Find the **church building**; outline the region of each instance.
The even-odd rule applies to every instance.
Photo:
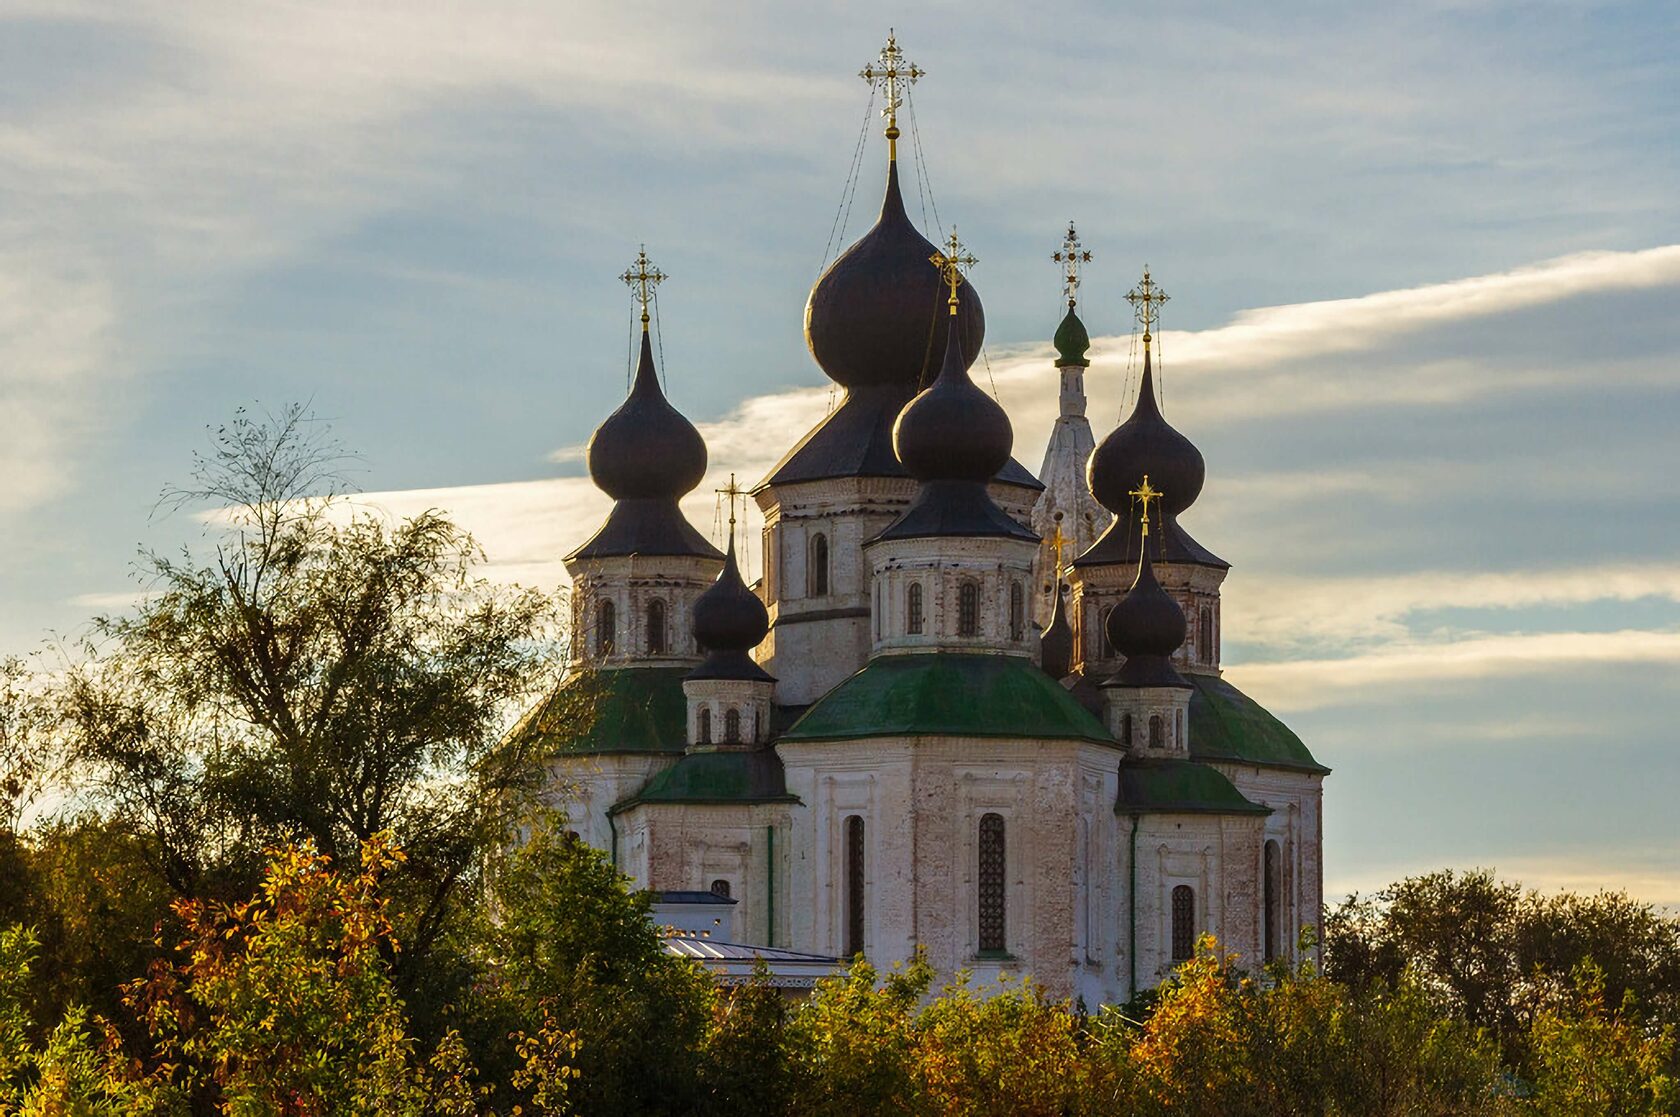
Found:
[[[738,553],[732,486],[728,537],[716,545],[686,520],[677,503],[705,477],[706,445],[660,389],[645,306],[659,273],[643,255],[626,277],[643,297],[641,351],[628,398],[597,430],[587,450],[590,476],[615,503],[601,529],[569,556],[575,661],[560,688],[521,724],[549,750],[554,799],[579,838],[601,849],[681,927],[735,945],[892,964],[923,948],[939,972],[1029,973],[1054,995],[1114,1004],[1160,982],[1206,932],[1253,965],[1294,956],[1300,931],[1321,921],[1321,766],[1293,732],[1221,677],[1220,589],[1230,568],[1181,525],[1205,482],[1203,455],[1162,415],[1151,348],[1162,293],[1148,273],[1129,297],[1142,330],[1143,372],[1129,416],[1097,442],[1084,411],[1088,337],[1077,313],[1078,265],[1088,258],[1071,226],[1062,252],[1069,309],[1054,333],[1060,412],[1038,477],[1013,459],[1010,417],[969,375],[984,340],[985,313],[955,234],[937,248],[910,221],[899,184],[897,115],[907,84],[919,76],[892,39],[863,76],[883,91],[888,155],[879,219],[818,278],[806,306],[806,335],[813,358],[844,396],[749,493],[763,517],[759,579],[748,585]]]

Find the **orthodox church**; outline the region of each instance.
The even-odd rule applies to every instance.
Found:
[[[956,236],[938,249],[910,221],[901,192],[895,142],[903,86],[921,75],[891,40],[863,76],[884,90],[888,159],[879,219],[818,278],[805,309],[809,351],[844,397],[749,493],[763,516],[761,578],[749,586],[739,561],[734,516],[722,551],[687,521],[677,504],[706,474],[705,442],[662,393],[648,330],[648,290],[663,277],[643,256],[626,276],[643,298],[641,352],[627,400],[598,427],[586,454],[591,477],[615,504],[599,530],[569,556],[575,661],[560,688],[521,723],[549,751],[554,796],[578,838],[605,851],[636,884],[658,893],[660,918],[739,947],[893,964],[923,947],[939,972],[1030,973],[1053,994],[1113,1004],[1161,981],[1207,931],[1253,964],[1294,955],[1301,928],[1320,924],[1322,767],[1294,734],[1220,675],[1220,590],[1229,568],[1180,524],[1204,485],[1203,455],[1162,415],[1150,348],[1162,293],[1148,274],[1130,296],[1144,334],[1141,382],[1129,416],[1097,443],[1084,411],[1088,337],[1076,310],[1081,247],[1071,226],[1063,250],[1069,310],[1054,333],[1060,412],[1038,477],[1013,459],[1009,416],[969,375],[984,340],[984,311]]]

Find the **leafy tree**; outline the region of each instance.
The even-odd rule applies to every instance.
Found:
[[[922,1094],[934,1112],[951,1115],[1005,1113],[1057,1117],[1070,1111],[1088,1086],[1077,1032],[1079,1020],[1066,1003],[1050,1002],[1030,979],[1016,983],[1004,978],[996,989],[976,990],[965,975],[958,975],[917,1017],[917,1065]]]
[[[698,1058],[697,1111],[716,1117],[755,1117],[759,1114],[787,1112],[792,1102],[793,1083],[787,1048],[788,1004],[779,991],[769,984],[769,970],[762,961],[756,965],[752,981],[718,991],[711,999],[711,1016]]]
[[[931,985],[934,970],[919,953],[906,967],[883,973],[860,959],[844,974],[819,983],[811,999],[792,1017],[787,1031],[795,1092],[792,1112],[828,1117],[850,1117],[855,1114],[918,1114],[928,1111],[919,1086],[914,1010]]]
[[[1680,1113],[1680,1084],[1669,1070],[1674,1054],[1674,1030],[1668,1027],[1652,1032],[1640,1026],[1630,993],[1617,1011],[1606,1007],[1604,973],[1588,962],[1576,970],[1572,992],[1538,1014],[1532,1033],[1536,1093],[1532,1111],[1552,1117],[1631,1117],[1642,1115]]]
[[[73,758],[93,802],[137,834],[157,876],[181,897],[229,899],[250,893],[266,846],[306,841],[322,855],[341,862],[378,833],[392,833],[407,858],[383,883],[406,948],[395,973],[408,992],[452,964],[433,958],[472,886],[481,853],[540,775],[537,756],[502,732],[510,708],[532,694],[552,657],[544,640],[553,611],[541,594],[496,588],[473,573],[481,555],[470,537],[434,511],[394,524],[338,496],[341,454],[300,408],[260,423],[242,414],[216,434],[214,450],[197,461],[194,485],[170,496],[174,504],[207,503],[217,508],[205,556],[146,554],[141,564],[150,593],[131,615],[99,619],[85,661],[70,665],[61,709]]]

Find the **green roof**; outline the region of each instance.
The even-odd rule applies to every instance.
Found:
[[[799,801],[786,791],[783,764],[772,749],[699,752],[687,754],[671,767],[655,775],[644,788],[612,809],[617,812],[639,803],[741,803]]]
[[[687,744],[687,705],[681,682],[690,669],[686,667],[635,667],[582,671],[567,677],[548,698],[525,717],[515,734],[535,734],[550,753],[658,752],[681,753]]]
[[[1224,679],[1213,675],[1186,673],[1193,686],[1189,707],[1189,746],[1193,759],[1217,762],[1237,762],[1325,773],[1330,770],[1318,763],[1298,736],[1269,712]]]
[[[1224,775],[1206,764],[1180,759],[1126,760],[1119,768],[1120,789],[1116,813],[1184,813],[1269,814],[1269,808],[1253,803],[1241,794]]]
[[[901,736],[955,736],[1042,739],[1074,739],[1113,743],[1105,727],[1054,680],[1025,658],[990,654],[925,653],[879,656],[812,706],[781,738],[785,741],[850,739]]]

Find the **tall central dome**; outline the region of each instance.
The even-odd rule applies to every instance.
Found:
[[[814,358],[830,378],[847,389],[885,388],[909,396],[931,381],[944,356],[952,317],[948,315],[944,287],[928,261],[937,249],[912,224],[904,207],[896,161],[891,162],[880,216],[872,228],[825,271],[811,291],[805,313],[805,336]],[[984,338],[984,313],[978,294],[969,287],[956,317],[960,355],[965,368],[977,358]]]

